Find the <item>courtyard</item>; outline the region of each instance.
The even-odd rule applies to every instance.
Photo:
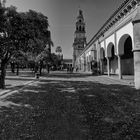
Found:
[[[119,81],[103,76],[92,76],[91,74],[87,74],[77,73],[69,74],[65,72],[52,72],[48,75],[41,76],[39,80],[37,80],[32,76],[27,78],[25,75],[20,78],[21,83],[17,87],[13,86],[11,89],[7,87],[8,91],[6,92],[1,91],[0,98],[1,98],[0,103],[0,136],[1,140],[104,140],[138,140],[140,137],[140,96],[139,91],[134,89],[134,87]],[[6,79],[12,81],[8,83],[12,83],[13,79],[12,76]]]

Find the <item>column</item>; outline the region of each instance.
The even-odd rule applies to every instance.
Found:
[[[107,58],[107,64],[108,76],[110,76],[110,61],[108,57]]]
[[[137,11],[137,13],[135,17],[132,22],[133,22],[134,39],[134,48],[133,52],[134,56],[134,77],[135,87],[136,89],[140,89],[140,4],[138,4]]]
[[[121,62],[121,56],[118,55],[118,63],[119,75],[119,79],[122,79],[122,75]]]

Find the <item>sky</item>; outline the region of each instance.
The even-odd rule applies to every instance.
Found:
[[[73,52],[73,48],[72,47],[74,39],[74,35],[76,19],[78,15],[79,8],[84,11],[83,12],[83,13],[86,25],[86,31],[87,43],[97,32],[101,27],[113,13],[120,5],[124,0],[7,0],[6,5],[7,6],[8,6],[12,5],[17,7],[17,11],[22,11],[24,12],[29,10],[30,9],[43,13],[44,15],[48,17],[49,24],[49,28],[51,32],[51,37],[54,44],[54,48],[53,46],[52,51],[54,53],[57,46],[61,46],[62,48],[63,57],[68,59],[72,59]]]

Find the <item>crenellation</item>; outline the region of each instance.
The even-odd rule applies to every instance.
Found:
[[[128,9],[126,8],[122,11],[126,14],[128,11]]]
[[[128,11],[132,9],[132,4],[130,3],[127,7]]]

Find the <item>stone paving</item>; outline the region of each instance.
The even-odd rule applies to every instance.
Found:
[[[123,82],[102,76],[92,76],[89,74],[81,74],[79,73],[69,74],[61,72],[51,72],[51,74],[42,77],[41,76],[39,80],[35,80],[24,87],[11,92],[0,96],[0,130],[1,128],[0,136],[1,140],[69,140],[129,140],[127,139],[139,140],[140,136],[140,98],[139,91],[134,89],[133,86],[128,86],[128,83]]]
[[[101,83],[106,84],[114,84],[125,85],[132,86],[133,88],[134,84],[134,80],[133,76],[123,76],[123,79],[120,80],[117,75],[112,75],[109,77],[106,75],[100,75],[96,76],[91,74],[91,72],[86,73],[84,72],[76,73],[72,73],[62,72],[64,71],[60,72],[59,71],[57,72],[52,72],[50,73],[54,76],[51,78],[51,74],[48,78],[48,79],[52,79],[53,78],[55,80],[67,80],[65,79],[72,81],[89,81]]]

